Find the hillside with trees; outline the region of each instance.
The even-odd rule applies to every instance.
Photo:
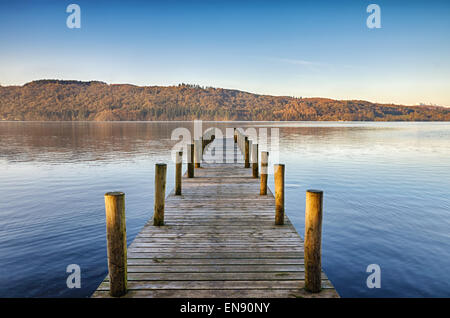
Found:
[[[59,121],[119,121],[186,120],[200,119],[207,120],[263,120],[286,121],[335,121],[339,120],[352,121],[450,121],[450,108],[434,106],[405,106],[390,104],[380,104],[357,100],[337,100],[322,98],[300,98],[252,94],[242,91],[183,84],[168,87],[156,86],[148,86],[144,87],[125,84],[108,84],[96,81],[87,82],[50,80],[41,80],[28,83],[22,86],[0,86],[0,120]]]

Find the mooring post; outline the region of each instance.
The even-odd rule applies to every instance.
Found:
[[[260,195],[267,195],[267,188],[268,168],[268,157],[269,153],[267,151],[263,151],[262,153],[261,151],[261,171],[260,178],[261,176],[260,189]]]
[[[237,136],[238,138],[237,132],[235,126],[234,129],[234,143],[237,143]]]
[[[250,167],[249,158],[249,150],[250,152],[249,144],[249,140],[247,136],[246,135],[244,139],[245,143],[245,149],[244,154],[245,166],[243,167],[248,168]]]
[[[125,206],[125,194],[122,192],[107,192],[105,196],[106,228],[107,226],[107,246],[108,264],[110,287],[110,295],[114,297],[123,296],[127,291],[127,254],[126,231]]]
[[[167,165],[162,163],[156,163],[155,166],[155,186],[154,207],[154,211],[153,222],[155,226],[160,226],[164,225],[164,215],[165,195],[166,179]]]
[[[258,144],[254,143],[256,144],[252,144],[252,153],[251,151],[252,159],[252,174],[254,178],[258,178],[258,154],[259,156],[258,149]]]
[[[202,138],[194,140],[194,156],[195,168],[200,168],[200,165],[202,157]]]
[[[188,174],[188,178],[194,178],[194,144],[187,144],[187,158]]]
[[[180,151],[176,153],[176,164],[175,183],[175,195],[181,195],[182,187],[182,151]]]
[[[284,191],[285,183],[284,179],[285,175],[285,164],[275,164],[274,167],[275,189],[275,225],[284,225],[284,197],[285,199]]]
[[[323,191],[317,190],[307,190],[306,195],[305,222],[304,260],[305,268],[305,289],[313,293],[320,292],[321,288],[321,241],[322,225],[323,203]]]

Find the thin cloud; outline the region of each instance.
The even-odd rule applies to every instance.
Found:
[[[327,63],[297,59],[279,58],[275,58],[271,57],[273,58],[268,58],[268,60],[275,62],[291,64],[292,65],[297,65],[307,67],[308,69],[317,71],[327,69],[325,70],[340,69],[353,69],[355,68],[351,65],[338,65]]]
[[[304,60],[293,59],[279,58],[273,58],[271,59],[275,61],[282,62],[296,65],[309,66],[318,66],[325,65],[325,64],[317,62],[310,61]]]

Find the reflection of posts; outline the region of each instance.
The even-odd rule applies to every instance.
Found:
[[[274,167],[275,189],[275,225],[284,225],[284,189],[285,183],[284,179],[285,169],[285,164],[276,164]]]
[[[252,149],[251,153],[252,161],[252,174],[254,178],[258,178],[258,144],[254,143],[256,144],[252,144]]]
[[[307,190],[306,195],[305,224],[304,258],[305,268],[305,289],[311,292],[320,292],[321,288],[321,237],[322,219],[323,197],[323,192],[319,190]]]
[[[160,226],[164,225],[164,213],[165,197],[166,177],[167,165],[160,163],[155,165],[155,188],[154,207],[154,211],[153,222],[155,226]]]
[[[181,195],[182,183],[182,153],[181,151],[176,153],[176,164],[175,183],[175,195]]]
[[[105,194],[105,208],[106,216],[107,238],[107,246],[108,264],[110,287],[110,296],[117,297],[124,295],[127,290],[127,254],[126,231],[125,206],[125,194],[121,192],[110,192]]]
[[[267,188],[268,168],[268,157],[269,153],[265,151],[264,151],[262,152],[261,153],[261,171],[260,178],[261,176],[260,189],[260,195],[267,195]]]
[[[188,172],[188,178],[193,178],[194,176],[194,144],[189,144],[188,143],[187,148]]]

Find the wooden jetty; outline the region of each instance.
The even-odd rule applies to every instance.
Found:
[[[321,270],[319,257],[319,291],[313,293],[305,290],[304,243],[286,215],[283,225],[275,225],[275,197],[267,187],[267,195],[261,195],[262,185],[259,177],[254,178],[254,169],[245,164],[250,160],[249,149],[253,148],[246,144],[239,130],[234,142],[223,139],[223,147],[217,148],[218,139],[205,148],[202,159],[195,168],[193,178],[185,174],[181,179],[181,196],[172,190],[163,203],[163,226],[155,226],[153,218],[146,224],[126,251],[125,266],[116,272],[125,277],[126,293],[122,297],[167,297],[199,298],[210,297],[231,298],[239,297],[262,298],[297,297],[339,297],[332,284]],[[110,278],[106,277],[92,297],[110,297]],[[224,156],[234,150],[233,163],[208,163],[209,156]],[[107,253],[111,259],[114,247]],[[110,260],[110,276],[114,265]],[[119,280],[119,290],[125,288]],[[263,163],[261,172],[267,174]],[[252,160],[257,162],[257,153]],[[118,250],[124,245],[120,241]],[[114,239],[108,233],[108,240]]]

